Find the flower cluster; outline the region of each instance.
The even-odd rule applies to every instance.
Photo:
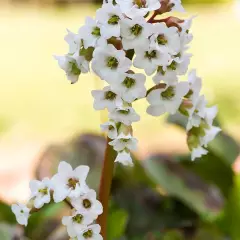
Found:
[[[86,179],[89,171],[89,166],[80,166],[73,170],[69,164],[65,162],[60,162],[58,169],[58,173],[51,178],[52,179],[45,178],[41,181],[33,180],[30,183],[31,196],[27,205],[21,204],[16,204],[12,205],[12,210],[19,224],[27,226],[28,220],[31,214],[37,211],[46,204],[53,202],[57,203],[63,201],[67,202],[71,206],[72,210],[71,216],[65,216],[62,218],[62,222],[67,228],[68,235],[73,239],[80,240],[88,239],[89,240],[101,240],[103,239],[100,233],[101,229],[99,225],[94,223],[97,218],[103,211],[102,205],[96,198],[96,192],[88,187],[86,183]]]
[[[118,153],[115,161],[127,165],[133,165],[130,152],[136,149],[137,141],[132,134],[132,123],[139,121],[140,117],[133,107],[134,101],[146,97],[150,105],[147,109],[147,113],[153,116],[159,116],[165,113],[174,114],[179,111],[189,117],[188,129],[188,144],[192,154],[192,158],[199,157],[207,152],[204,148],[213,138],[219,130],[211,125],[216,114],[216,108],[207,108],[205,103],[203,112],[197,110],[203,97],[199,95],[199,80],[192,71],[189,75],[189,81],[179,81],[179,76],[187,74],[191,55],[187,51],[193,37],[190,31],[193,18],[182,20],[173,16],[161,19],[155,18],[166,12],[184,11],[180,0],[108,0],[97,10],[95,19],[87,17],[84,26],[75,34],[69,31],[65,39],[69,46],[69,53],[64,56],[57,56],[60,67],[65,71],[68,79],[73,83],[77,81],[81,73],[87,73],[91,69],[100,79],[105,81],[106,85],[102,90],[91,91],[94,98],[94,109],[99,110],[107,109],[109,113],[109,121],[101,125],[102,130],[107,132],[110,144]],[[147,91],[145,87],[146,76],[151,76],[155,86]],[[138,69],[142,70],[140,73],[134,72]]]

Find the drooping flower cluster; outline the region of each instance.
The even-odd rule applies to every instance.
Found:
[[[191,55],[187,51],[193,37],[190,31],[193,18],[184,20],[174,17],[159,19],[155,18],[166,12],[184,11],[180,0],[109,0],[104,2],[101,8],[97,10],[95,19],[87,17],[84,26],[75,34],[69,31],[65,39],[69,45],[69,53],[64,56],[56,57],[60,66],[66,73],[68,79],[73,83],[77,81],[80,74],[92,70],[100,79],[105,81],[106,85],[102,90],[91,91],[94,98],[94,109],[99,110],[107,109],[109,113],[109,121],[101,125],[102,130],[107,132],[108,138],[113,140],[109,142],[118,153],[115,161],[128,165],[133,165],[130,152],[135,150],[137,145],[137,139],[132,136],[132,123],[139,121],[140,117],[133,107],[134,101],[146,97],[150,105],[147,109],[147,113],[154,116],[159,116],[165,113],[174,114],[180,112],[189,117],[188,128],[188,144],[192,154],[192,159],[199,157],[207,152],[205,148],[208,142],[214,138],[219,130],[211,125],[216,114],[215,108],[207,108],[205,101],[204,109],[198,110],[204,97],[199,96],[201,82],[192,71],[189,75],[189,81],[179,81],[179,76],[187,74]],[[147,91],[145,87],[146,75],[151,76],[155,86]],[[134,72],[140,68],[140,73]]]
[[[19,224],[27,226],[30,215],[35,212],[40,210],[44,205],[53,202],[57,203],[65,200],[72,208],[72,214],[69,216],[63,216],[62,222],[67,228],[68,235],[73,239],[80,240],[88,239],[89,240],[101,240],[103,239],[100,233],[101,229],[99,225],[94,223],[98,216],[102,214],[103,210],[102,204],[96,199],[96,192],[88,187],[86,183],[86,179],[89,171],[89,166],[80,166],[73,170],[69,164],[65,162],[60,162],[58,169],[58,173],[52,177],[52,179],[45,178],[41,181],[33,180],[30,183],[31,196],[27,205],[21,204],[16,204],[12,205],[12,210]]]

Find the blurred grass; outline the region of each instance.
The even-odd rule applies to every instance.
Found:
[[[18,124],[25,126],[35,133],[57,137],[75,133],[77,131],[99,131],[99,124],[102,118],[99,113],[93,110],[92,105],[93,101],[90,93],[92,89],[102,86],[102,82],[96,83],[92,74],[82,76],[77,85],[70,85],[67,81],[62,70],[60,70],[52,56],[54,54],[64,54],[67,50],[67,45],[63,39],[67,28],[75,32],[84,22],[85,16],[93,16],[96,8],[88,5],[74,6],[63,9],[26,7],[22,5],[15,7],[4,7],[0,9],[0,44],[1,48],[0,61],[1,66],[0,77],[0,118],[14,125]],[[194,20],[193,28],[194,38],[191,49],[194,55],[191,66],[197,69],[199,75],[203,77],[204,91],[211,103],[217,103],[220,111],[220,117],[227,129],[231,131],[240,139],[240,127],[234,128],[240,120],[240,97],[239,93],[240,85],[239,78],[240,74],[239,61],[240,50],[239,46],[240,38],[240,23],[231,5],[218,5],[207,8],[197,5],[189,8],[189,16],[197,13],[199,17]],[[139,135],[155,133],[156,126],[160,129],[159,118],[153,118],[144,114],[141,121],[136,124],[135,128]],[[138,111],[143,114],[147,106],[146,102],[141,100],[136,105]],[[149,87],[152,84],[149,78]]]

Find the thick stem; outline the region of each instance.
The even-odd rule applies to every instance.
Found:
[[[114,160],[116,156],[116,153],[110,145],[108,143],[112,140],[108,138],[105,152],[105,156],[103,165],[101,178],[99,192],[99,201],[102,203],[103,207],[103,213],[98,218],[98,222],[101,227],[101,234],[104,240],[107,240],[107,223],[108,211],[110,194],[113,175],[114,165]]]

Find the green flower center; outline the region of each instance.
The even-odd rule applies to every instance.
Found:
[[[111,124],[108,128],[109,131],[113,131],[115,129]]]
[[[99,27],[94,27],[92,31],[92,35],[97,36],[101,36],[100,29]]]
[[[172,61],[172,63],[168,66],[166,67],[170,70],[174,70],[173,71],[177,69],[177,67],[178,63],[176,61]]]
[[[68,184],[67,184],[69,188],[71,188],[75,189],[77,184],[79,183],[79,180],[74,178],[70,178],[69,180],[68,178]]]
[[[94,237],[93,236],[93,231],[90,229],[89,229],[83,233],[83,237],[87,239],[88,238]]]
[[[80,70],[75,62],[71,62],[69,63],[71,66],[71,73],[75,75],[80,75],[81,74],[81,70]]]
[[[75,222],[79,224],[82,222],[83,218],[84,217],[80,214],[75,215],[77,216],[72,217],[73,222]]]
[[[145,52],[145,57],[149,59],[156,58],[157,54],[157,52],[158,51],[154,50],[150,52],[148,51]]]
[[[119,63],[117,59],[114,57],[108,57],[107,60],[107,66],[112,69],[113,69],[117,68]]]
[[[139,36],[137,35],[141,34],[142,30],[143,29],[141,25],[137,24],[136,24],[132,27],[131,28],[131,33],[136,36]]]
[[[168,100],[172,99],[175,95],[175,90],[173,86],[169,86],[165,91],[161,93],[162,98]]]
[[[129,139],[124,139],[124,138],[120,140],[124,143],[125,143],[129,142]]]
[[[45,189],[39,189],[39,193],[44,194],[42,195],[47,195],[48,193],[48,188],[43,188]]]
[[[126,77],[124,81],[122,83],[126,88],[130,88],[134,86],[136,82],[135,79],[128,77]]]
[[[160,45],[166,45],[168,42],[164,35],[162,34],[160,35],[158,35],[157,39],[157,43]]]
[[[113,92],[111,91],[107,91],[105,94],[105,99],[110,100],[114,100],[115,99],[117,95]]]
[[[24,212],[25,211],[21,210],[20,213],[24,214]]]
[[[127,110],[118,110],[119,113],[124,115],[128,115],[130,111],[129,109]]]
[[[120,19],[119,16],[115,15],[114,15],[110,17],[108,21],[108,24],[113,25],[117,25]]]
[[[140,8],[145,8],[146,6],[146,1],[144,0],[135,0],[134,3]]]
[[[193,90],[191,88],[186,95],[184,97],[186,98],[190,98],[193,94]]]
[[[162,66],[158,66],[157,71],[158,72],[160,72],[163,76],[167,73],[163,70],[163,67]]]
[[[84,198],[83,203],[84,208],[88,208],[87,209],[91,208],[92,205],[89,199],[85,199]]]

